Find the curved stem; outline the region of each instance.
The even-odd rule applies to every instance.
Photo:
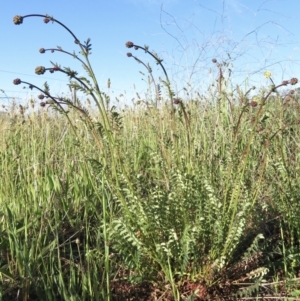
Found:
[[[139,48],[143,50],[147,53],[151,55],[157,62],[161,67],[165,75],[168,82],[169,83],[170,83],[167,73],[162,63],[161,64],[162,60],[161,60],[150,52],[145,48],[141,46],[135,45],[132,46],[135,47]]]
[[[148,71],[149,73],[155,88],[156,98],[156,109],[157,107],[157,103],[159,99],[159,94],[157,86],[154,78],[152,72],[151,68],[148,66],[142,61],[136,57],[132,55],[132,56],[137,62],[142,64]]]
[[[62,107],[61,103],[57,101],[55,97],[51,96],[49,93],[45,93],[45,91],[37,86],[34,85],[30,83],[24,81],[20,81],[20,83],[26,84],[32,88],[34,88],[45,94],[54,101],[55,104],[63,111],[67,118],[72,128],[72,129],[76,136],[77,136],[76,131],[67,113],[63,107]]]
[[[71,53],[62,49],[54,48],[49,48],[47,49],[43,49],[46,51],[55,51],[62,52],[69,55],[78,60],[83,64],[85,68],[89,68],[88,67],[83,60],[81,60],[78,56]]]
[[[72,78],[76,79],[79,83],[83,85],[86,90],[89,91],[89,92],[96,104],[99,109],[101,115],[105,122],[104,123],[105,129],[109,128],[109,122],[107,117],[105,113],[104,103],[103,105],[101,102],[102,108],[101,107],[96,97],[88,86],[81,80],[78,77],[74,76],[70,76],[70,74],[66,71],[65,71],[60,68],[59,69],[58,71],[62,72],[66,74]],[[101,93],[100,90],[95,92],[98,94],[96,95],[100,94]]]
[[[47,15],[35,14],[29,14],[31,15],[27,15],[23,16],[23,19],[27,17],[41,17],[46,18],[52,21],[57,23],[63,27],[72,35],[75,40],[75,42],[79,42],[80,43],[76,36],[74,34],[69,28],[59,21],[52,17]]]

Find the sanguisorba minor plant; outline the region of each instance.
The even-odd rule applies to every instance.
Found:
[[[119,115],[113,108],[109,111],[106,105],[109,101],[108,96],[101,91],[88,57],[91,53],[91,46],[90,39],[82,43],[69,28],[59,21],[48,15],[33,14],[24,16],[15,16],[13,20],[15,25],[19,25],[23,23],[24,19],[31,17],[42,17],[45,24],[50,22],[58,24],[68,31],[80,49],[81,59],[77,54],[69,52],[59,47],[46,49],[42,48],[38,51],[42,54],[49,52],[61,52],[73,57],[81,63],[88,76],[89,77],[78,76],[77,72],[68,67],[62,67],[58,64],[51,62],[52,66],[48,68],[41,66],[36,67],[35,74],[42,75],[48,70],[50,73],[61,72],[67,75],[70,80],[69,86],[76,91],[80,91],[92,98],[96,107],[99,116],[96,122],[92,120],[90,112],[84,107],[78,99],[72,99],[65,97],[56,97],[51,95],[49,85],[45,83],[43,89],[31,83],[22,80],[18,78],[13,81],[15,85],[24,84],[28,85],[30,89],[38,89],[41,93],[38,97],[41,101],[40,105],[43,107],[48,105],[53,109],[65,116],[72,130],[78,145],[84,142],[77,129],[75,120],[79,118],[86,128],[88,135],[92,137],[95,144],[95,152],[97,155],[84,162],[86,170],[89,170],[88,177],[94,180],[93,184],[95,194],[100,201],[101,207],[102,234],[104,250],[103,257],[103,276],[101,292],[104,300],[109,300],[111,291],[110,286],[109,242],[108,241],[107,222],[113,217],[107,213],[111,213],[113,205],[108,203],[109,195],[113,195],[119,203],[125,215],[131,220],[136,219],[136,212],[128,207],[127,191],[130,191],[129,195],[134,194],[134,188],[123,160],[124,159],[118,146],[119,139],[116,135],[115,126],[120,126],[120,120]],[[169,80],[163,66],[161,64],[166,76],[166,85],[168,89],[170,98],[172,98]],[[27,282],[27,288],[30,287],[27,274],[22,276]],[[100,181],[102,190],[98,191],[98,185]],[[173,127],[171,137],[175,136]],[[173,111],[173,104],[171,100],[172,113]],[[96,173],[98,178],[93,178]],[[24,296],[28,293],[25,289]],[[86,254],[89,251],[87,245]],[[92,166],[91,170],[87,166]],[[125,44],[128,48],[129,43]]]
[[[51,16],[34,14],[14,17],[14,23],[19,26],[26,17],[41,17],[47,23],[52,22],[60,25],[70,33],[79,49],[82,58],[59,47],[46,49],[41,47],[40,53],[53,52],[62,52],[80,61],[89,78],[80,76],[72,69],[54,63],[48,68],[40,66],[35,69],[36,74],[62,72],[70,78],[69,86],[93,99],[98,114],[96,122],[80,100],[52,96],[47,82],[42,89],[18,78],[13,81],[17,85],[22,83],[40,91],[41,106],[48,105],[64,116],[73,132],[72,144],[82,160],[66,170],[63,180],[47,168],[40,189],[50,194],[57,207],[48,203],[47,215],[31,215],[32,188],[30,193],[26,190],[26,180],[22,187],[27,201],[18,205],[18,212],[12,202],[2,202],[5,213],[5,225],[1,247],[0,276],[13,282],[12,287],[20,287],[24,300],[28,300],[31,293],[48,300],[110,300],[117,289],[116,280],[136,283],[147,281],[170,291],[170,297],[178,301],[189,293],[196,298],[205,298],[210,294],[211,289],[225,287],[228,282],[252,278],[261,280],[268,271],[263,255],[261,242],[265,234],[257,223],[262,204],[257,201],[263,187],[274,133],[268,133],[263,140],[258,139],[257,127],[265,119],[266,107],[272,93],[282,86],[297,84],[297,78],[282,82],[260,97],[259,102],[244,101],[248,95],[242,95],[242,105],[231,111],[226,104],[230,97],[223,85],[222,64],[218,64],[219,75],[216,105],[212,104],[205,114],[197,104],[185,104],[183,100],[174,97],[169,78],[160,58],[146,47],[137,46],[132,42],[125,43],[128,48],[141,49],[152,56],[163,70],[169,103],[162,115],[158,108],[146,110],[137,124],[132,121],[126,123],[114,109],[107,109],[108,97],[101,91],[89,60],[91,48],[90,39],[82,43],[69,28]],[[18,162],[11,162],[17,183],[26,179]],[[83,200],[75,206],[71,203],[74,196]],[[34,207],[38,213],[42,202],[36,202]],[[127,56],[142,62],[129,52]]]

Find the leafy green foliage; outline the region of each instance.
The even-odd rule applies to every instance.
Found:
[[[217,88],[209,90],[203,98],[190,101],[176,98],[162,61],[148,46],[142,47],[127,41],[126,47],[145,50],[160,67],[166,79],[159,81],[166,89],[167,99],[155,83],[150,64],[143,64],[149,72],[157,98],[154,106],[138,107],[121,111],[111,105],[110,96],[101,91],[89,61],[91,47],[90,38],[82,44],[66,26],[48,15],[27,15],[47,18],[45,22],[57,22],[71,34],[80,49],[83,60],[57,46],[57,50],[73,57],[81,62],[88,77],[80,76],[71,68],[52,63],[53,68],[38,67],[39,75],[47,71],[64,73],[70,78],[69,86],[76,95],[72,97],[53,97],[46,81],[43,89],[23,81],[42,93],[39,98],[49,98],[43,105],[50,105],[55,111],[26,111],[22,105],[18,115],[13,111],[8,130],[1,131],[0,158],[0,211],[1,215],[0,262],[1,290],[2,297],[11,300],[20,295],[23,299],[58,300],[111,300],[119,298],[118,289],[142,283],[150,283],[162,294],[179,301],[185,293],[188,301],[235,292],[240,296],[257,295],[266,277],[295,276],[300,270],[299,193],[299,115],[296,101],[290,107],[283,103],[277,88],[296,83],[297,78],[272,87],[270,91],[262,90],[258,98],[260,103],[248,99],[250,89],[245,94],[240,87],[235,94],[226,90],[229,82],[223,75],[223,69],[229,68],[227,63],[217,64],[219,75]],[[94,103],[85,103],[76,96],[77,90],[89,96]],[[246,281],[251,284],[240,290],[235,288]],[[16,16],[13,21],[20,25],[24,17]],[[16,85],[23,82],[19,79],[15,79]]]

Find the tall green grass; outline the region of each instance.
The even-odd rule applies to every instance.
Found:
[[[161,106],[138,106],[120,112],[107,106],[109,99],[99,89],[88,63],[85,67],[94,83],[94,90],[86,90],[89,82],[82,78],[70,86],[91,93],[97,101],[95,109],[77,100],[50,96],[52,101],[43,102],[41,110],[14,114],[1,122],[0,173],[0,202],[1,222],[0,259],[1,295],[3,300],[104,300],[149,299],[154,296],[163,300],[200,300],[225,295],[251,296],[260,291],[262,281],[277,277],[294,278],[299,271],[299,176],[299,104],[291,92],[290,101],[277,94],[281,84],[257,95],[258,102],[249,99],[249,94],[238,89],[232,93],[225,85],[221,76],[214,93],[202,98],[186,101],[174,97],[168,77],[165,81],[166,94],[160,96]],[[56,71],[66,72],[74,81],[74,73],[55,65]],[[84,48],[77,39],[84,56],[87,60],[89,43]],[[50,97],[46,84],[41,94]],[[283,85],[296,84],[294,78]],[[238,289],[246,281],[249,285],[244,289]]]

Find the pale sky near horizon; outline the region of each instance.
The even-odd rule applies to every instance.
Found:
[[[37,66],[51,67],[50,60],[61,65],[77,70],[80,75],[85,75],[80,63],[61,53],[39,53],[40,48],[53,48],[59,46],[70,52],[79,51],[69,33],[57,24],[44,24],[42,18],[25,18],[22,25],[14,25],[12,20],[15,15],[40,14],[49,14],[69,27],[81,42],[91,37],[92,49],[91,62],[101,88],[110,94],[112,100],[122,94],[129,100],[138,92],[143,98],[147,91],[146,72],[145,67],[125,55],[129,51],[152,66],[155,79],[163,75],[152,59],[140,50],[126,49],[125,42],[130,41],[142,46],[147,45],[161,57],[171,80],[174,91],[180,94],[183,88],[192,89],[192,94],[207,89],[208,84],[216,79],[217,71],[210,59],[215,58],[219,61],[225,60],[230,63],[232,74],[232,81],[245,87],[253,85],[260,86],[268,83],[263,76],[263,71],[270,70],[275,83],[293,77],[300,77],[300,34],[299,30],[300,20],[300,0],[216,0],[212,1],[196,0],[113,0],[107,1],[87,0],[80,2],[75,0],[47,1],[28,0],[28,1],[11,0],[2,2],[0,24],[1,47],[0,66],[0,104],[6,104],[10,101],[6,97],[14,97],[22,101],[40,93],[34,90],[23,89],[23,85],[15,86],[12,82],[16,78],[41,86],[43,82],[47,81],[53,94],[68,93],[67,78],[62,74],[48,72],[41,76],[35,75],[34,71]],[[108,77],[111,81],[111,90],[106,90]],[[146,73],[144,77],[140,72]]]

